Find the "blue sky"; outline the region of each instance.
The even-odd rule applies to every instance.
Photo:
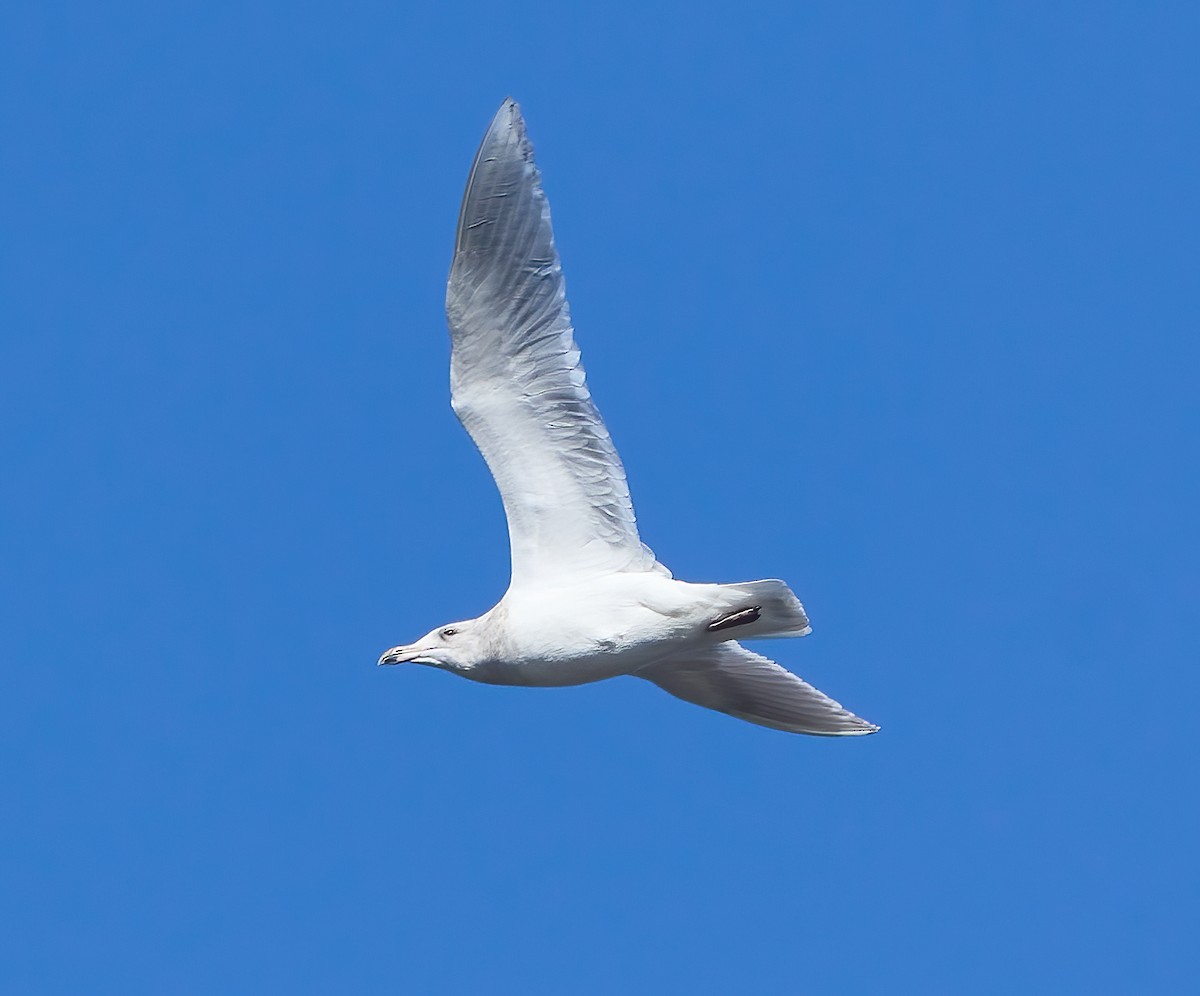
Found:
[[[1198,549],[1200,95],[1194,7],[1182,4],[543,4],[17,3],[0,12],[0,466],[0,640],[5,680],[0,702],[0,990],[25,993],[908,992],[1151,992],[1195,980],[1200,805],[1196,796]],[[522,102],[546,181],[590,384],[626,463],[644,538],[679,577],[698,581],[786,577],[811,611],[814,635],[770,648],[786,664],[884,729],[851,742],[786,736],[691,707],[633,679],[555,692],[481,687],[426,668],[375,668],[381,650],[492,605],[508,581],[503,512],[485,467],[449,411],[443,293],[462,185],[482,129],[506,93]]]

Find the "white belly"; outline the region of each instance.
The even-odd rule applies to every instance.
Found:
[[[502,618],[506,637],[496,660],[470,674],[477,680],[499,684],[560,686],[581,684],[630,673],[668,654],[708,642],[704,626],[721,611],[728,596],[716,585],[693,585],[654,574],[617,574],[575,585],[537,591],[510,590],[494,612]]]

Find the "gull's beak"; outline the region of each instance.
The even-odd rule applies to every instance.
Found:
[[[413,645],[402,645],[390,649],[380,656],[377,662],[378,665],[391,665],[412,662],[428,663],[430,659],[424,656],[422,649]]]
[[[415,648],[408,646],[398,646],[388,650],[381,655],[377,663],[379,665],[390,665],[403,663],[409,661],[419,653]]]

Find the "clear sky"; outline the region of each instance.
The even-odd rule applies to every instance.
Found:
[[[1200,434],[1200,77],[1195,4],[697,3],[10,3],[0,13],[0,654],[0,992],[50,993],[1160,992],[1196,981],[1200,815],[1197,792]],[[375,668],[381,650],[492,605],[509,572],[502,508],[485,466],[450,412],[443,294],[462,186],[482,130],[508,93],[522,102],[546,181],[590,384],[625,461],[644,538],[679,577],[696,581],[786,577],[811,612],[814,635],[769,647],[782,662],[884,729],[868,739],[830,741],[771,732],[690,706],[634,679],[553,691],[481,687],[427,668]]]

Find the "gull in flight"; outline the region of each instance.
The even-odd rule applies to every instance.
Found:
[[[869,734],[878,729],[773,661],[744,648],[734,638],[803,637],[811,631],[802,604],[782,580],[762,580],[729,584],[697,584],[676,580],[639,538],[623,465],[589,392],[574,337],[546,199],[518,105],[508,98],[494,117],[475,158],[464,193],[447,293],[447,311],[451,340],[451,399],[453,409],[485,459],[502,496],[511,542],[511,583],[501,602],[478,618],[443,625],[412,643],[386,650],[378,664],[419,663],[489,684],[566,687],[629,674],[653,683],[679,698],[760,725],[794,733],[837,736]]]

